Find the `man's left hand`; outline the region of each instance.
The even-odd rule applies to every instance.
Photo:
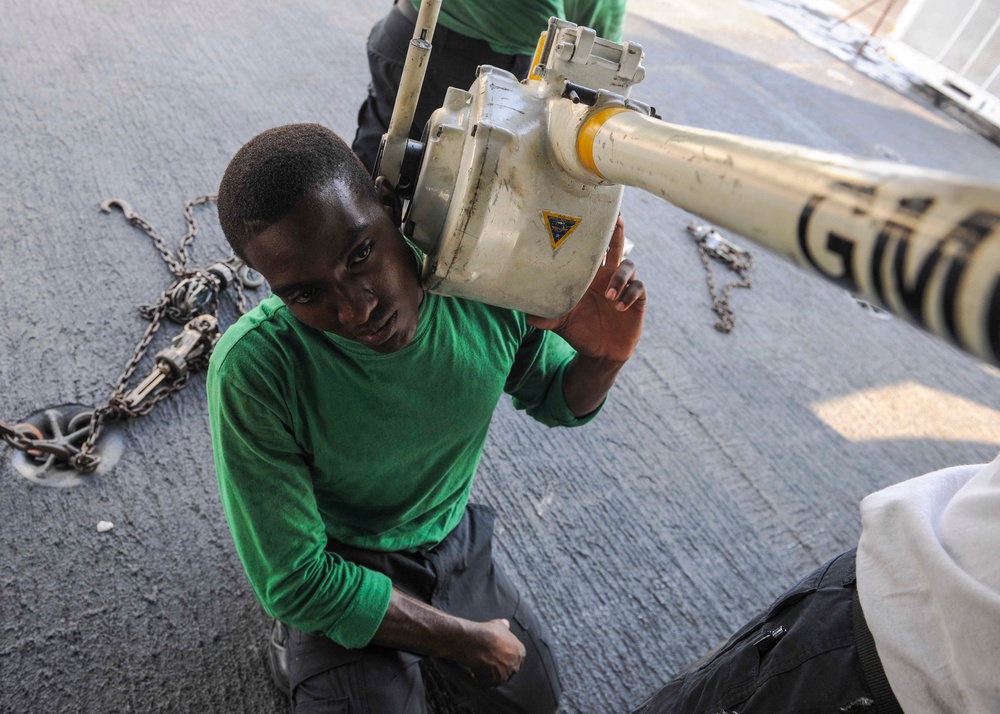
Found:
[[[632,354],[641,334],[643,317],[647,299],[646,287],[636,277],[636,266],[630,259],[622,259],[624,247],[624,224],[620,215],[615,226],[605,260],[579,303],[567,314],[554,318],[528,317],[528,323],[537,328],[551,330],[563,337],[581,356],[623,364]]]

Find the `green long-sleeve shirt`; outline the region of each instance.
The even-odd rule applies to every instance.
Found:
[[[540,35],[547,27],[549,17],[554,16],[594,29],[599,37],[617,42],[621,41],[626,2],[622,0],[508,0],[488,2],[481,0],[448,0],[442,3],[438,21],[440,25],[472,38],[486,40],[494,51],[505,54],[533,54]],[[420,0],[410,0],[415,8],[419,8]]]
[[[211,359],[207,384],[215,461],[222,501],[238,553],[256,596],[269,614],[302,630],[323,634],[347,647],[364,647],[375,633],[387,609],[392,585],[386,576],[348,562],[325,550],[328,538],[359,547],[389,552],[434,546],[461,520],[495,406],[504,390],[514,396],[514,405],[548,425],[578,425],[592,418],[576,419],[563,398],[562,375],[574,352],[559,336],[529,327],[523,314],[464,300],[425,294],[414,340],[397,353],[385,354],[299,323],[277,297],[270,297],[225,332]]]

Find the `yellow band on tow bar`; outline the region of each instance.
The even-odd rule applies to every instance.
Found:
[[[593,148],[597,133],[608,119],[622,112],[631,111],[623,107],[610,107],[597,112],[585,122],[578,134],[577,145],[579,159],[588,170],[603,179],[604,177],[596,167]]]

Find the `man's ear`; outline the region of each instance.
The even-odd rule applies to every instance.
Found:
[[[378,176],[375,180],[375,184],[378,201],[391,217],[398,227],[402,222],[402,201],[396,192],[391,182],[384,176]]]

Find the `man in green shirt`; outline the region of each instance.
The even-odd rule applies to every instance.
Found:
[[[411,129],[410,137],[418,141],[431,113],[442,105],[448,87],[468,89],[475,78],[478,65],[490,65],[510,72],[523,80],[532,69],[530,65],[540,34],[546,29],[549,18],[555,16],[594,29],[599,37],[620,43],[625,12],[625,0],[448,0],[442,2],[432,50]],[[351,147],[369,170],[373,168],[380,141],[389,124],[408,46],[413,34],[420,0],[396,0],[389,13],[372,28],[367,45],[371,81],[366,99],[359,110],[357,132]]]
[[[383,177],[372,183],[360,161],[334,133],[313,123],[272,128],[248,142],[231,161],[219,189],[219,218],[232,249],[267,278],[273,294],[226,331],[212,356],[207,383],[215,460],[222,500],[235,544],[255,593],[267,613],[289,626],[289,685],[294,708],[342,698],[350,711],[425,712],[419,656],[434,656],[454,696],[477,711],[552,712],[557,708],[560,685],[543,627],[491,558],[492,513],[467,501],[494,408],[503,391],[513,395],[514,405],[546,424],[573,426],[593,418],[639,338],[647,295],[631,261],[622,260],[623,230],[619,220],[606,261],[581,302],[562,318],[542,319],[483,304],[425,293],[419,281],[417,253],[399,233],[400,203]]]

